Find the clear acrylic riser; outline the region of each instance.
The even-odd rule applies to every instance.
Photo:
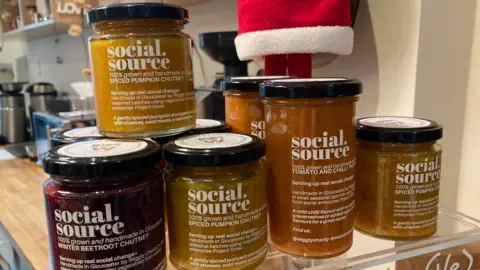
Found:
[[[433,236],[424,240],[414,241],[393,241],[376,238],[354,231],[353,247],[346,253],[334,258],[314,260],[295,257],[273,250],[269,252],[265,261],[257,270],[296,270],[300,269],[319,270],[342,269],[399,270],[429,269],[449,270],[480,269],[480,222],[463,214],[439,207],[438,232]],[[170,264],[167,269],[176,269]]]
[[[306,259],[290,256],[277,251],[273,251],[269,253],[265,262],[259,269],[292,270],[302,269],[317,270],[344,269],[369,269],[382,270],[439,269],[443,270],[458,269],[480,269],[480,221],[459,213],[440,207],[439,211],[438,230],[434,236],[420,241],[394,241],[379,239],[354,231],[353,246],[348,252],[340,256],[328,259],[318,260]]]

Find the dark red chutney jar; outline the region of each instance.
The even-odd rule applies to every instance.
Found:
[[[163,179],[159,170],[154,167],[161,159],[161,148],[155,142],[148,140],[131,140],[99,139],[70,144],[54,148],[43,157],[44,171],[52,176],[44,185],[45,202],[53,269],[123,269],[127,270],[150,269],[166,269],[163,199]]]

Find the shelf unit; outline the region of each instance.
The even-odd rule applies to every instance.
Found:
[[[13,30],[3,33],[3,38],[8,40],[9,39],[19,39],[23,41],[30,41],[47,37],[55,36],[55,35],[67,32],[71,24],[72,23],[54,21],[56,20],[51,19],[45,21],[29,24],[21,28]],[[199,4],[209,1],[207,0],[158,0],[158,2],[164,2],[172,4],[180,5],[185,7],[191,5]],[[26,12],[25,5],[22,5],[20,12],[22,15],[22,20],[26,22]],[[31,3],[34,0],[21,0],[25,2]]]
[[[17,29],[4,33],[3,35],[5,39],[19,39],[23,41],[29,41],[43,38],[57,35],[58,34],[67,32],[70,25],[71,24],[55,22],[54,20],[47,20],[45,21],[28,25],[19,29]]]

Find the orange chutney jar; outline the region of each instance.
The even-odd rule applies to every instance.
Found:
[[[89,40],[90,52],[94,86],[98,129],[101,134],[111,137],[161,137],[181,133],[195,127],[195,106],[192,71],[191,40],[182,30],[188,21],[188,11],[180,7],[166,4],[144,3],[131,3],[100,6],[87,12],[87,22],[92,26],[95,33]]]
[[[286,76],[258,76],[256,77],[234,77],[226,79],[222,82],[222,90],[224,90],[225,102],[225,113],[226,123],[232,125],[232,132],[253,135],[265,140],[265,121],[264,106],[259,91],[259,85],[265,81],[275,79],[290,78]]]
[[[292,79],[267,81],[261,87],[261,94],[265,99],[266,125],[266,147],[275,151],[267,151],[266,157],[267,163],[268,207],[271,243],[277,250],[297,256],[312,258],[325,258],[337,256],[345,252],[352,246],[353,230],[356,152],[355,117],[355,105],[362,88],[361,83],[357,80],[341,78],[313,78],[311,79]]]

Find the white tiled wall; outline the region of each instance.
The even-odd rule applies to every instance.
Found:
[[[68,86],[70,82],[83,79],[81,76],[81,70],[87,66],[87,53],[85,50],[84,43],[89,35],[93,33],[90,29],[86,29],[84,35],[85,39],[78,37],[71,37],[67,34],[62,34],[55,37],[50,37],[25,43],[23,47],[24,54],[28,56],[29,62],[29,71],[32,81],[44,81],[53,82],[60,91],[70,91]],[[185,32],[191,36],[196,44],[198,42],[198,35],[203,32],[224,31],[228,31],[237,30],[237,25],[236,0],[214,0],[203,4],[188,6],[191,19],[191,23],[186,26]],[[203,60],[207,82],[204,81],[201,75],[199,56],[194,53],[194,74],[196,86],[211,85],[214,80],[214,73],[223,71],[223,66],[211,60],[203,51],[199,50]],[[257,68],[251,63],[251,72],[255,72]],[[62,64],[57,63],[57,57],[64,59]]]

